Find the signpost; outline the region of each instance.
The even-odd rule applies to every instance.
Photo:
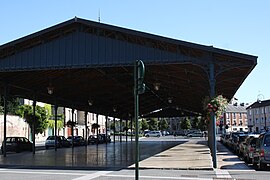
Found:
[[[135,61],[134,70],[134,105],[135,109],[134,110],[135,128],[135,142],[136,146],[135,157],[135,179],[138,180],[139,178],[139,142],[138,144],[139,130],[138,120],[139,110],[139,94],[143,94],[145,90],[145,85],[143,82],[145,73],[145,69],[144,64],[141,60],[137,60]]]

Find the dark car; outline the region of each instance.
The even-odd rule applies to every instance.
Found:
[[[86,144],[86,140],[81,136],[73,136],[73,140],[74,146],[82,146]],[[66,139],[72,144],[72,136],[70,136]]]
[[[237,140],[235,148],[235,152],[241,156],[243,151],[243,144],[248,136],[248,134],[239,134],[237,138]]]
[[[253,165],[258,167],[260,169],[265,169],[270,162],[270,133],[268,132],[266,133],[264,133],[260,134],[260,135],[256,142],[256,146],[254,152],[252,160]]]
[[[63,147],[70,147],[71,145],[71,143],[63,136],[57,136],[56,139],[57,137],[57,141],[56,143],[58,148]],[[55,136],[48,136],[48,137],[45,142],[45,148],[48,149],[51,147],[55,147]]]
[[[17,153],[23,151],[32,151],[32,142],[30,142],[27,138],[23,137],[6,137],[6,152],[15,152]],[[3,146],[4,140],[1,147],[2,154],[3,152]]]
[[[256,146],[256,142],[259,136],[260,135],[256,135],[252,134],[254,135],[249,135],[244,142],[242,147],[243,147],[242,153],[243,155],[244,160],[248,163],[250,163],[253,157],[254,151]]]
[[[110,143],[111,141],[110,135],[102,134],[98,134],[102,137],[101,138],[102,143]]]
[[[90,135],[88,138],[88,144],[97,144],[101,141],[101,137],[96,135]]]
[[[110,135],[105,136],[107,135],[105,134],[98,134],[98,136],[96,135],[90,135],[88,139],[88,144],[99,144],[106,143],[110,143],[111,141]]]

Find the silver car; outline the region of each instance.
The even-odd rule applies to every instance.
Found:
[[[268,132],[266,133],[264,133],[260,134],[259,138],[257,139],[255,148],[252,160],[253,165],[258,167],[258,169],[263,169],[267,168],[267,165],[270,164],[270,133]]]
[[[144,135],[146,136],[144,137],[160,137],[162,135],[160,131],[150,131]]]

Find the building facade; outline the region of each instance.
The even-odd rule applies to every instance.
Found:
[[[247,107],[247,114],[249,131],[252,132],[261,132],[268,131],[270,127],[270,100],[266,100],[264,101],[258,100],[258,101]]]
[[[248,126],[247,113],[247,109],[246,111],[247,106],[243,103],[239,104],[236,102],[230,102],[226,108],[226,109],[224,113],[223,118],[220,119],[220,123],[223,124],[223,131],[229,132],[244,131],[248,131]]]

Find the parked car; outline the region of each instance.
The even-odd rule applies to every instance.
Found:
[[[110,143],[111,141],[110,135],[105,136],[107,135],[105,134],[100,134],[98,135],[102,138],[100,138],[102,143]]]
[[[6,137],[6,152],[14,152],[18,153],[22,151],[32,151],[32,142],[30,142],[27,138],[23,137]],[[3,154],[3,146],[4,140],[2,143],[1,150]]]
[[[227,146],[233,150],[234,151],[236,151],[237,147],[236,148],[239,134],[244,134],[244,132],[232,132],[231,131],[230,136],[227,142]]]
[[[71,145],[71,143],[63,136],[57,136],[56,139],[57,137],[57,141],[56,143],[58,148],[63,147],[70,147]],[[51,147],[55,147],[55,136],[48,136],[48,137],[45,142],[45,148],[48,149]]]
[[[86,140],[81,136],[73,136],[73,140],[74,146],[82,146],[86,144]],[[72,144],[72,136],[70,136],[66,139]]]
[[[150,131],[144,135],[146,136],[144,137],[158,137],[162,136],[161,132],[159,131]]]
[[[236,144],[235,147],[235,152],[241,156],[243,151],[243,144],[246,139],[248,136],[248,134],[239,134],[237,138]]]
[[[259,136],[260,135],[256,135],[252,134],[253,135],[249,135],[244,142],[242,146],[243,147],[242,152],[244,160],[248,163],[250,163],[253,157],[254,151],[256,146],[256,142]]]
[[[101,136],[94,135],[90,135],[88,138],[88,145],[91,144],[97,144],[101,142]]]
[[[88,138],[88,144],[97,144],[106,143],[110,143],[111,141],[110,135],[105,136],[107,135],[105,134],[98,134],[98,136],[96,135],[90,135]]]
[[[258,167],[258,169],[265,169],[270,162],[270,133],[268,132],[266,133],[264,133],[260,134],[259,138],[257,139],[255,148],[252,160],[252,163],[253,165]]]
[[[227,146],[228,146],[229,138],[230,138],[230,134],[225,134],[223,140],[222,138],[222,143]]]
[[[192,132],[194,133],[190,133],[186,136],[189,137],[203,137],[203,133],[201,132]]]

